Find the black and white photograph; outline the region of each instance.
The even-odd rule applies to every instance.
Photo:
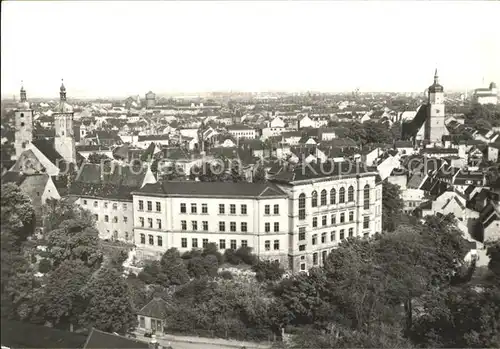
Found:
[[[500,348],[500,93],[500,1],[339,1],[334,0],[230,1],[47,1],[11,0],[1,2],[1,341],[1,349],[355,349]]]

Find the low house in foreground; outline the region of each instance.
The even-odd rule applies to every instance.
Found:
[[[138,322],[139,330],[145,331],[147,332],[162,333],[164,332],[165,320],[167,314],[167,310],[169,305],[166,301],[159,297],[155,297],[138,312]]]

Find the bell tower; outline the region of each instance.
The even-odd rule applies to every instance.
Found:
[[[55,129],[55,133],[54,146],[56,151],[62,156],[64,160],[70,163],[76,163],[76,151],[73,127],[73,118],[74,114],[73,109],[66,101],[66,89],[62,81],[60,89],[60,101],[58,105],[55,109],[54,117]]]
[[[20,156],[32,142],[33,138],[33,111],[30,107],[30,104],[27,100],[27,96],[22,82],[21,81],[20,101],[16,110],[15,111],[15,152],[17,160]]]
[[[434,82],[428,89],[427,117],[425,129],[425,139],[432,143],[442,143],[442,136],[448,134],[445,124],[445,115],[444,92],[443,86],[439,84],[439,79],[437,69],[435,69]]]

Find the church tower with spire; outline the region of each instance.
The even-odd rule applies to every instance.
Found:
[[[73,127],[73,119],[74,115],[73,108],[66,102],[66,90],[63,81],[60,88],[60,101],[54,111],[55,134],[54,145],[55,150],[62,156],[64,160],[70,163],[76,163],[76,151]]]
[[[448,133],[445,124],[445,115],[444,92],[444,88],[439,82],[438,72],[436,68],[434,78],[434,82],[428,89],[427,117],[425,127],[425,139],[431,143],[441,143],[443,135],[447,135]]]
[[[30,104],[27,100],[26,90],[24,88],[23,83],[21,83],[20,97],[20,101],[15,112],[15,152],[17,160],[20,156],[32,142],[33,138],[33,111],[30,106]]]

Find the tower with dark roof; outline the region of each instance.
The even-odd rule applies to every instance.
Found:
[[[425,139],[431,143],[441,143],[443,135],[447,135],[448,133],[445,124],[445,114],[444,93],[444,89],[442,85],[440,85],[438,73],[436,68],[433,83],[428,89],[427,117],[425,127]]]
[[[27,100],[27,95],[25,90],[23,84],[22,84],[20,92],[20,101],[15,112],[15,148],[16,158],[19,158],[20,156],[33,141],[33,110],[31,109],[30,104]]]
[[[72,106],[67,103],[66,96],[66,89],[63,82],[60,87],[60,99],[59,103],[55,109],[54,116],[55,129],[54,148],[62,157],[66,161],[70,163],[76,163],[76,151],[73,127],[73,118],[74,114]]]

